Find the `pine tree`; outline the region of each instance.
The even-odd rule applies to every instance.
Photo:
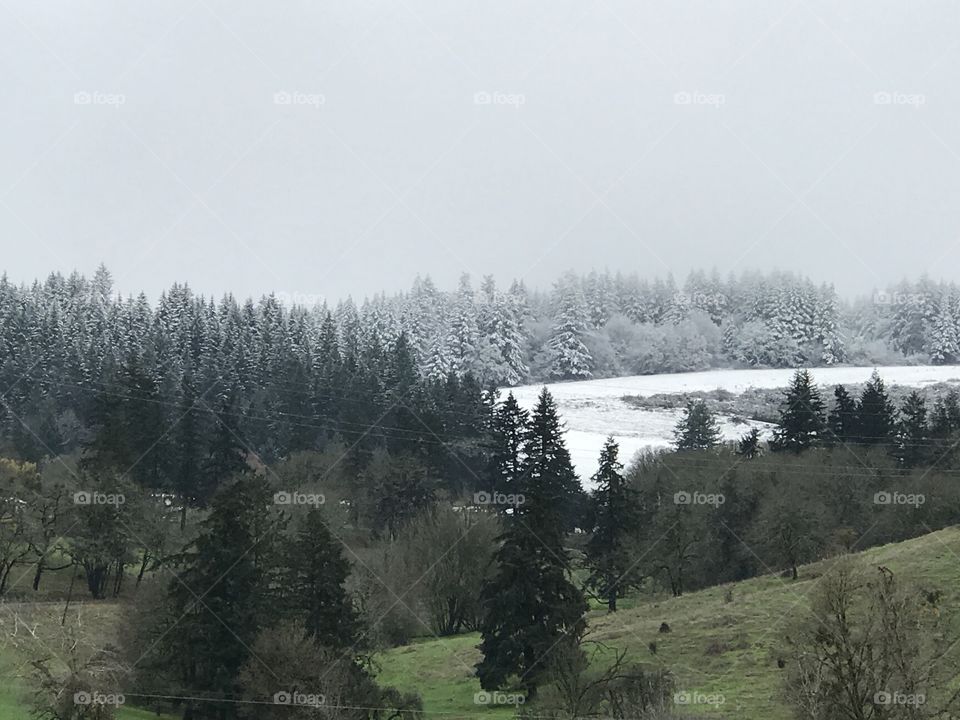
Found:
[[[531,697],[542,682],[553,652],[564,639],[580,637],[584,629],[587,605],[581,593],[569,580],[569,560],[563,543],[579,485],[563,440],[561,426],[552,397],[544,388],[534,411],[526,439],[522,486],[525,501],[505,518],[506,525],[496,557],[497,571],[482,592],[484,616],[481,626],[481,650],[483,657],[476,669],[483,689],[502,688],[513,678]]]
[[[642,578],[637,561],[628,540],[639,530],[639,496],[626,482],[623,476],[623,465],[618,461],[619,445],[609,436],[601,452],[598,472],[593,477],[595,488],[592,499],[594,522],[593,533],[585,549],[587,566],[591,570],[586,585],[592,589],[606,602],[609,613],[617,610],[617,599],[624,596],[628,589],[637,585]]]
[[[955,389],[950,389],[945,396],[937,398],[930,422],[930,430],[932,437],[939,439],[946,439],[960,427],[960,393]]]
[[[337,650],[350,649],[358,640],[359,618],[344,585],[350,572],[350,563],[344,558],[341,545],[331,533],[320,509],[312,506],[303,518],[293,539],[289,542],[286,554],[286,600],[293,613],[303,621],[305,636],[318,645]]]
[[[453,371],[459,376],[476,371],[479,355],[479,333],[475,295],[471,287],[469,275],[463,274],[460,279],[459,287],[452,311],[452,317],[449,329],[449,343],[453,360]]]
[[[882,379],[875,369],[861,393],[857,406],[857,417],[856,442],[867,445],[886,444],[892,442],[896,425],[896,411],[888,396]]]
[[[712,448],[719,444],[721,436],[721,431],[713,414],[704,400],[696,400],[688,403],[674,430],[675,443],[678,450],[700,450]]]
[[[562,279],[557,288],[557,305],[556,322],[547,347],[550,377],[558,379],[583,379],[591,377],[592,358],[581,338],[586,325],[584,302],[575,277],[568,275]]]
[[[775,450],[788,450],[794,452],[800,452],[813,446],[824,438],[825,432],[824,404],[809,372],[803,368],[796,371],[787,390],[780,412],[780,417],[771,447]]]
[[[492,422],[492,431],[491,474],[493,491],[505,494],[517,494],[521,492],[522,478],[523,448],[528,431],[529,413],[518,404],[513,394],[509,393],[506,399],[495,409]]]
[[[849,394],[843,385],[837,385],[834,390],[835,403],[829,414],[827,424],[829,442],[846,443],[854,441],[857,427],[857,413],[856,402]]]
[[[442,330],[435,331],[435,333],[429,348],[423,370],[424,376],[435,382],[443,382],[454,369],[454,358],[451,352],[450,347]]]
[[[930,362],[937,365],[954,363],[960,356],[960,340],[957,333],[957,325],[948,302],[944,302],[938,315],[930,324],[928,348]]]
[[[185,567],[169,585],[168,598],[172,627],[162,635],[161,653],[166,667],[174,669],[187,698],[212,698],[204,703],[185,699],[184,718],[230,718],[233,703],[217,701],[238,694],[237,676],[271,607],[270,585],[267,572],[277,559],[271,554],[279,537],[281,526],[277,516],[270,508],[270,488],[260,479],[248,475],[225,489],[218,495],[191,552],[185,558]]]
[[[904,401],[897,424],[895,454],[901,464],[907,467],[914,467],[921,464],[928,455],[928,448],[929,430],[927,422],[927,412],[924,399],[917,391],[913,391]]]
[[[737,454],[748,459],[752,459],[761,455],[762,453],[760,434],[758,428],[752,428],[749,432],[740,438],[737,445]]]

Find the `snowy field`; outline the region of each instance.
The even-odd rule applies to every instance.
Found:
[[[643,409],[630,406],[621,399],[625,396],[645,396],[723,389],[738,395],[749,388],[764,389],[786,387],[794,372],[790,369],[758,369],[754,370],[715,370],[699,372],[626,377],[547,384],[556,401],[567,429],[566,439],[575,466],[586,486],[595,470],[602,445],[607,435],[613,435],[621,444],[621,460],[626,464],[639,450],[666,447],[673,442],[673,430],[682,410]],[[920,387],[941,382],[960,384],[960,366],[896,366],[876,368],[887,384]],[[810,370],[818,385],[854,384],[866,382],[874,367],[831,367]],[[768,435],[772,426],[762,422],[735,423],[728,417],[719,417],[720,425],[725,439],[737,439],[754,426]],[[524,408],[532,409],[543,385],[529,385],[509,389]]]

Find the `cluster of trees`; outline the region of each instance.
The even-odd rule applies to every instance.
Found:
[[[593,598],[615,611],[618,599],[639,590],[685,591],[776,570],[796,575],[799,564],[828,554],[902,539],[952,523],[960,506],[952,448],[960,427],[960,395],[948,392],[927,409],[925,396],[911,393],[897,409],[876,374],[857,395],[838,385],[830,408],[806,371],[798,371],[785,395],[778,426],[769,444],[756,431],[725,447],[707,405],[692,403],[677,428],[677,451],[641,458],[625,470],[612,439],[603,449],[592,495],[585,494],[571,464],[555,402],[545,389],[531,413],[489,387],[532,377],[584,378],[670,347],[695,364],[723,357],[748,364],[842,361],[835,294],[787,275],[748,276],[725,283],[695,273],[684,288],[605,275],[564,276],[551,296],[528,293],[518,283],[502,294],[489,279],[476,294],[465,277],[456,295],[440,293],[424,280],[409,295],[317,308],[286,307],[277,300],[212,302],[176,285],[153,306],[144,298],[118,299],[103,268],[93,278],[53,276],[27,289],[0,280],[0,368],[3,460],[0,464],[0,594],[8,590],[13,568],[27,567],[37,591],[54,571],[83,579],[92,598],[125,597],[134,583],[130,633],[109,655],[132,696],[164,698],[190,720],[280,716],[268,697],[294,691],[330,699],[338,717],[405,717],[419,713],[419,700],[377,684],[371,652],[418,636],[480,630],[482,659],[475,670],[484,689],[519,691],[549,717],[556,697],[576,716],[589,694],[592,711],[616,718],[638,710],[624,699],[639,688],[657,688],[642,701],[663,705],[670,682],[619,660],[589,681],[585,615]],[[62,682],[40,660],[40,717],[58,718],[49,699],[79,685],[76,672]],[[766,334],[770,357],[737,355],[752,329]]]
[[[953,388],[935,397],[932,408],[927,407],[927,397],[919,390],[912,390],[897,407],[891,399],[881,375],[875,371],[856,396],[842,384],[834,386],[830,406],[808,371],[802,368],[795,373],[782,401],[776,426],[767,450],[799,453],[812,448],[842,446],[849,449],[876,446],[886,449],[902,468],[910,468],[938,462],[953,451],[953,436],[960,428],[960,392]],[[703,399],[689,402],[674,432],[677,450],[706,449],[721,445],[721,434],[715,417]],[[754,429],[738,442],[739,453],[751,457],[765,450],[758,430]]]
[[[549,292],[528,291],[521,282],[514,282],[507,293],[500,293],[491,277],[484,278],[479,293],[472,289],[469,276],[463,276],[456,293],[440,293],[429,279],[418,279],[409,293],[375,299],[363,309],[388,334],[408,333],[416,341],[423,373],[442,375],[451,370],[460,373],[469,371],[484,381],[508,386],[525,380],[578,379],[599,376],[697,370],[730,362],[750,366],[780,366],[803,363],[830,364],[844,361],[845,351],[840,329],[840,307],[834,290],[788,274],[751,275],[723,280],[716,274],[691,273],[681,288],[672,277],[648,282],[637,277],[593,272],[585,276],[565,273]]]
[[[799,369],[794,376],[786,393],[780,418],[770,449],[800,452],[816,446],[883,447],[893,456],[901,467],[908,468],[937,463],[953,451],[952,437],[960,428],[960,394],[953,388],[935,399],[933,407],[928,411],[927,401],[921,392],[914,390],[903,400],[899,408],[891,401],[883,380],[875,370],[856,398],[841,384],[834,388],[832,405],[828,411],[826,404],[808,371]]]

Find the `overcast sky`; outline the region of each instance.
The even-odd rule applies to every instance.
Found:
[[[545,286],[567,267],[684,276],[691,269],[795,268],[851,294],[926,271],[936,278],[960,279],[960,2],[805,1],[461,0],[170,1],[0,0],[0,265],[17,281],[76,268],[89,274],[104,260],[124,293],[146,290],[152,297],[175,281],[188,281],[198,292],[341,297],[407,288],[418,272],[450,287],[462,271]]]

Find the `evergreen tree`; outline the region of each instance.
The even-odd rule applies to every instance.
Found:
[[[306,637],[319,645],[336,650],[351,649],[358,639],[359,619],[344,585],[350,572],[350,564],[344,557],[340,543],[331,533],[320,509],[313,506],[302,519],[299,527],[287,550],[285,591],[288,603],[295,615],[302,619]]]
[[[835,403],[829,414],[827,423],[828,431],[829,442],[846,443],[854,441],[857,427],[857,411],[855,399],[851,397],[843,385],[837,385],[834,390]]]
[[[271,607],[271,597],[267,571],[277,560],[271,553],[279,536],[280,524],[270,507],[271,491],[262,480],[247,475],[219,493],[192,549],[184,558],[185,566],[169,586],[170,618],[176,623],[162,637],[160,648],[166,667],[175,669],[185,697],[183,717],[188,720],[222,720],[233,715],[234,703],[218,701],[239,694],[237,676]]]
[[[459,376],[475,371],[477,367],[478,359],[479,333],[475,295],[471,287],[469,275],[463,274],[460,279],[459,287],[452,311],[452,318],[449,330],[449,343],[453,360],[453,371]]]
[[[591,572],[586,584],[606,602],[609,613],[617,610],[617,599],[625,594],[628,589],[635,587],[642,578],[638,563],[628,541],[639,530],[639,496],[626,482],[623,476],[623,465],[618,461],[619,445],[609,436],[601,452],[599,468],[593,479],[595,487],[592,499],[594,523],[593,533],[586,547],[586,563]]]
[[[712,448],[719,444],[721,436],[721,431],[713,414],[704,400],[696,400],[688,403],[674,430],[675,443],[678,450],[700,450]]]
[[[529,413],[518,404],[511,392],[507,397],[494,411],[492,423],[492,442],[491,463],[492,489],[496,492],[507,494],[521,493],[523,453],[525,439],[528,433]]]
[[[752,459],[761,455],[762,453],[760,434],[758,428],[752,428],[749,432],[740,438],[737,445],[737,454],[748,459]]]
[[[955,389],[951,389],[942,397],[938,397],[934,404],[934,408],[930,422],[930,433],[933,438],[940,439],[946,439],[960,427],[960,393]]]
[[[921,464],[928,455],[929,428],[927,422],[927,412],[924,399],[917,391],[913,391],[904,401],[897,424],[895,454],[901,464],[907,467],[914,467]]]
[[[505,518],[506,526],[496,558],[497,570],[482,592],[484,615],[481,627],[481,650],[483,657],[476,670],[484,689],[502,688],[512,679],[533,697],[551,661],[551,654],[565,638],[578,638],[585,626],[586,603],[581,593],[569,580],[569,561],[563,542],[569,525],[570,507],[579,488],[562,435],[562,431],[554,402],[548,391],[544,388],[534,411],[526,441],[522,483],[524,502]]]
[[[822,439],[825,433],[824,404],[809,372],[803,368],[796,371],[787,390],[780,412],[780,417],[771,447],[775,450],[788,450],[794,452],[800,452],[813,446]]]
[[[875,369],[861,393],[857,406],[857,417],[856,442],[867,445],[886,444],[892,442],[896,426],[896,411],[886,392],[884,382]]]
[[[581,338],[586,325],[586,319],[582,294],[579,289],[577,279],[567,275],[558,285],[556,322],[547,346],[549,376],[558,379],[583,379],[591,377],[592,358]]]

